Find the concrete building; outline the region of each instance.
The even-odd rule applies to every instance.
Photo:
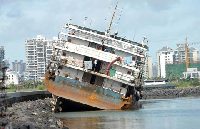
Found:
[[[11,70],[7,70],[6,73],[7,79],[5,83],[6,85],[15,84],[13,85],[18,85],[19,83],[19,76],[17,72]]]
[[[158,63],[159,61],[158,66],[158,77],[163,78],[167,77],[166,76],[166,64],[165,55],[162,54],[159,56]]]
[[[49,64],[51,57],[53,53],[52,54],[53,50],[53,46],[52,45],[58,42],[58,38],[57,37],[53,37],[53,40],[49,40],[46,45],[46,53],[45,51],[46,55],[46,58],[45,56],[46,60],[46,66]]]
[[[5,53],[5,51],[3,46],[0,46],[0,61],[1,63],[4,59]]]
[[[177,44],[177,47],[174,52],[174,63],[176,64],[180,64],[185,63],[185,54],[186,56],[185,51],[185,44]]]
[[[200,59],[199,50],[198,50],[194,48],[192,46],[189,50],[191,54],[190,53],[191,58],[190,63],[199,63],[200,62],[199,57]]]
[[[185,63],[185,57],[186,59],[185,55],[186,57],[185,48],[186,48],[185,44],[177,44],[177,47],[175,51],[174,52],[174,63],[177,64]],[[199,61],[199,50],[196,49],[192,47],[190,47],[189,50],[188,56],[190,63],[198,63]]]
[[[173,64],[174,60],[174,53],[173,49],[170,48],[166,46],[167,47],[164,47],[157,52],[158,68],[158,77],[165,78],[166,76],[165,65],[168,64]]]
[[[200,70],[199,72],[197,68],[187,68],[187,72],[183,72],[183,78],[186,79],[190,78],[191,79],[197,78],[200,79]]]
[[[46,66],[49,60],[52,53],[53,45],[52,46],[53,41],[50,41],[46,40],[46,38],[40,35],[39,35],[35,38],[27,40],[25,45],[26,49],[26,74],[25,76],[27,80],[32,80],[39,81],[43,79],[44,78],[44,74],[46,70]]]
[[[157,77],[158,73],[158,64],[157,63],[153,63],[152,70],[152,77],[155,78]]]
[[[152,59],[149,55],[146,59],[146,63],[144,75],[145,78],[149,79],[153,77],[152,64]]]
[[[17,61],[16,59],[13,63],[12,61],[12,71],[19,73],[19,74],[23,74],[25,72],[26,66],[26,64],[22,61],[24,60]]]

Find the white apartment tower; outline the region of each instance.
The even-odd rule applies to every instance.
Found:
[[[50,60],[53,53],[52,54],[53,50],[53,44],[57,43],[58,42],[58,38],[57,37],[53,37],[53,40],[49,40],[46,45],[46,51],[45,49],[46,53],[45,51],[46,55],[45,59],[46,63],[46,67],[50,62]]]
[[[46,38],[40,35],[39,35],[35,38],[27,40],[25,45],[26,49],[26,79],[31,80],[39,81],[43,79],[46,70],[46,66],[49,59],[52,53],[52,47],[53,49],[52,43],[54,42],[46,40]]]
[[[200,62],[199,58],[200,60],[199,52],[200,51],[192,47],[189,49],[191,58],[190,62],[193,63],[199,63]]]
[[[185,44],[177,44],[177,47],[175,51],[174,52],[174,63],[176,64],[180,64],[185,63],[185,58],[186,58],[185,54],[186,56],[185,51]]]
[[[152,78],[153,74],[153,72],[152,67],[153,69],[152,63],[152,59],[149,55],[148,57],[147,55],[146,60],[144,71],[144,76],[147,80],[148,79]]]
[[[173,64],[174,60],[174,53],[173,49],[170,48],[166,46],[167,47],[164,47],[157,52],[158,66],[158,77],[164,78],[166,77],[166,73],[165,66],[167,64]]]

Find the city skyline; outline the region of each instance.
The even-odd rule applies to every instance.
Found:
[[[63,0],[55,1],[51,0],[45,1],[27,1],[23,0],[19,1],[4,0],[0,0],[0,19],[1,17],[0,26],[0,45],[5,47],[5,57],[11,61],[21,59],[25,60],[25,41],[36,36],[36,35],[40,34],[50,39],[58,33],[64,24],[70,21],[75,24],[84,25],[103,31],[107,29],[116,1],[112,0],[104,1],[105,2],[87,0],[83,2],[79,0],[75,1],[71,0],[67,2]],[[146,0],[142,1],[136,0],[130,0],[128,1],[119,1],[117,16],[113,24],[113,32],[118,31],[120,36],[133,40],[133,37],[138,42],[142,41],[143,36],[145,36],[149,39],[150,54],[153,58],[153,62],[155,62],[156,51],[160,49],[163,46],[169,46],[175,49],[176,43],[183,43],[187,35],[189,41],[193,42],[199,41],[198,35],[200,31],[200,27],[198,25],[200,22],[200,17],[198,5],[200,4],[200,1],[196,0],[192,1],[184,0],[179,0],[175,1],[171,0],[166,1],[150,0],[152,1]]]

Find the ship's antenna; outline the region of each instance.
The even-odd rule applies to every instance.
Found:
[[[117,0],[116,7],[115,5],[114,11],[112,16],[111,21],[109,25],[109,27],[107,31],[108,34],[110,34],[110,32],[112,25],[115,15],[119,1]]]

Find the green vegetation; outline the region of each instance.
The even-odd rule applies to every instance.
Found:
[[[184,79],[180,80],[177,80],[172,82],[172,84],[173,84],[177,87],[179,88],[180,86],[180,88],[185,87],[191,87],[200,86],[200,80],[198,79]]]
[[[45,86],[43,85],[38,85],[36,88],[39,90],[45,90]]]
[[[166,64],[166,78],[170,80],[171,80],[183,77],[183,72],[187,71],[186,70],[186,68],[185,64]],[[196,64],[190,64],[190,68],[197,68],[199,72],[200,70],[200,64],[198,63]]]
[[[32,81],[28,80],[30,81],[26,81],[21,84],[17,85],[11,84],[7,86],[9,88],[5,91],[9,92],[24,91],[40,90],[45,90],[45,86],[44,86],[43,82],[38,82]]]

